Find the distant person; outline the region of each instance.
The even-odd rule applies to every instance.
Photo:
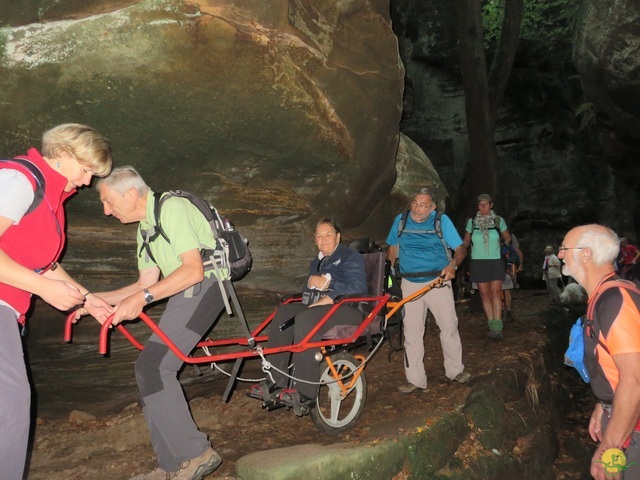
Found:
[[[424,337],[427,314],[431,310],[440,331],[440,341],[444,358],[445,376],[451,380],[465,384],[471,375],[463,370],[461,343],[451,281],[455,276],[458,268],[467,254],[460,237],[448,216],[437,212],[437,195],[426,187],[418,190],[411,203],[410,212],[396,216],[386,241],[388,245],[387,256],[392,265],[399,259],[399,269],[395,273],[402,277],[401,287],[404,299],[422,289],[439,276],[445,277],[446,286],[432,289],[427,293],[404,305],[405,313],[403,323],[406,383],[398,388],[401,393],[406,394],[427,389],[427,377],[424,364]],[[450,249],[454,251],[453,258],[449,254]]]
[[[590,472],[593,478],[599,480],[637,480],[640,476],[640,295],[632,290],[616,286],[606,289],[608,283],[620,278],[615,273],[614,263],[619,250],[619,242],[616,234],[607,228],[599,225],[585,225],[570,230],[564,238],[559,255],[564,262],[563,271],[584,287],[589,297],[589,310],[593,312],[592,318],[587,319],[583,332],[584,350],[584,362],[590,377],[590,384],[597,401],[589,423],[589,434],[598,445],[591,459]],[[622,469],[610,465],[614,455],[619,455],[620,450],[626,458]]]
[[[482,194],[477,197],[477,205],[478,211],[474,218],[468,219],[464,241],[464,246],[471,249],[470,266],[470,281],[477,284],[481,297],[483,309],[487,319],[489,329],[488,338],[493,339],[503,339],[502,302],[501,290],[506,275],[504,262],[501,256],[501,240],[508,244],[511,244],[511,237],[504,219],[500,217],[492,210],[493,204],[491,196],[487,194]]]
[[[620,240],[620,252],[618,258],[618,273],[624,278],[630,280],[635,280],[638,274],[637,269],[637,263],[640,256],[640,250],[635,246],[628,242],[627,238],[623,237]]]
[[[118,289],[100,294],[116,308],[112,324],[116,325],[122,321],[136,319],[147,305],[162,299],[169,300],[158,323],[159,327],[185,355],[189,354],[218,318],[224,308],[224,301],[214,269],[203,265],[204,252],[215,250],[217,241],[206,218],[191,202],[184,198],[172,197],[163,202],[160,215],[156,217],[156,204],[153,192],[133,167],[127,166],[116,169],[97,185],[106,216],[115,216],[122,224],[138,223],[137,242],[137,262],[139,277],[136,282]],[[217,469],[223,460],[212,447],[206,434],[197,429],[177,375],[184,364],[157,335],[152,334],[135,363],[135,371],[141,402],[159,467],[148,473],[132,477],[138,480],[169,478],[179,480],[199,480]],[[156,218],[160,219],[168,241],[161,235],[151,235],[157,227]]]
[[[57,309],[65,311],[82,304],[98,321],[104,321],[112,311],[111,306],[70,277],[58,262],[66,243],[66,218],[64,203],[79,189],[90,184],[92,177],[107,175],[112,167],[111,147],[106,139],[90,127],[78,124],[62,124],[44,132],[42,139],[42,154],[34,148],[10,161],[0,161],[0,479],[5,480],[19,480],[23,478],[29,434],[31,390],[26,370],[19,324],[25,325],[25,317],[31,304],[32,295],[36,295]]]
[[[334,299],[339,296],[367,293],[367,283],[364,260],[359,252],[340,244],[341,237],[340,230],[335,222],[324,216],[316,223],[314,239],[319,252],[309,264],[309,274],[303,290],[302,301],[279,306],[271,323],[266,348],[286,346],[301,342],[334,305]],[[267,401],[277,399],[294,408],[296,414],[303,407],[312,408],[316,403],[318,394],[319,368],[315,355],[320,352],[320,348],[311,348],[301,352],[286,352],[269,355],[269,360],[274,367],[283,372],[288,372],[288,367],[292,362],[295,368],[294,376],[301,381],[296,381],[291,388],[287,388],[289,380],[286,375],[273,370],[273,382],[269,378],[251,388],[250,396]],[[312,341],[319,341],[324,333],[336,325],[359,325],[364,317],[355,304],[345,304],[340,307],[314,336]]]
[[[559,302],[561,291],[559,284],[562,276],[561,263],[558,257],[553,253],[554,251],[552,246],[546,246],[544,250],[545,257],[543,261],[543,279],[546,283],[548,295],[551,302],[555,303]]]
[[[513,249],[506,259],[506,274],[505,279],[502,285],[502,290],[504,297],[504,310],[503,322],[509,322],[514,321],[512,313],[512,299],[511,290],[518,288],[517,279],[517,274],[523,270],[523,254],[519,246],[519,243],[515,235],[511,232],[511,246]],[[517,258],[511,258],[514,251]]]

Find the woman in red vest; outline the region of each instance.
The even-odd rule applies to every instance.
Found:
[[[65,221],[64,202],[80,188],[89,184],[93,176],[105,176],[110,172],[112,165],[111,149],[106,139],[89,127],[77,124],[64,124],[44,132],[42,144],[42,154],[32,147],[26,155],[0,161],[0,431],[0,462],[3,480],[22,480],[26,456],[30,421],[30,390],[20,336],[20,324],[24,325],[26,313],[30,305],[32,295],[36,295],[57,309],[65,311],[82,304],[99,321],[104,322],[112,310],[108,304],[71,278],[57,262],[65,243]]]

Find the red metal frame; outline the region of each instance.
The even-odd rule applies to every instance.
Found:
[[[365,330],[381,311],[389,299],[389,295],[377,296],[362,296],[345,298],[334,304],[305,338],[298,343],[292,345],[277,347],[262,348],[261,354],[266,355],[283,352],[301,352],[310,348],[317,348],[352,343],[363,334]],[[251,358],[260,356],[260,352],[256,349],[249,349],[249,339],[245,337],[239,337],[217,340],[208,340],[199,342],[196,347],[206,347],[241,346],[247,348],[239,351],[195,357],[185,355],[144,311],[139,317],[169,348],[182,361],[188,364],[200,364],[233,360],[240,358]],[[373,309],[358,327],[351,336],[339,339],[310,341],[314,335],[342,305],[361,302],[375,303]],[[113,314],[102,325],[100,336],[99,352],[104,355],[108,353],[109,347],[110,330],[112,326]],[[277,308],[259,325],[250,333],[257,345],[268,340],[268,336],[260,334],[268,327],[275,315]],[[141,350],[145,347],[121,323],[115,326],[137,349]],[[64,337],[66,342],[71,342],[75,313],[71,313],[66,320]],[[298,301],[300,299],[287,299],[283,304]]]
[[[244,347],[242,350],[219,354],[194,357],[182,353],[149,316],[142,312],[139,317],[169,348],[179,359],[188,364],[200,364],[227,361],[243,358],[251,358],[283,352],[301,352],[311,348],[327,347],[354,343],[377,316],[381,313],[383,308],[387,305],[386,319],[391,318],[405,303],[414,299],[443,284],[444,278],[440,277],[412,295],[397,302],[390,302],[390,296],[386,294],[379,296],[370,296],[366,295],[344,298],[335,303],[305,338],[298,343],[286,346],[262,348],[259,352],[257,348],[249,348],[249,339],[245,337],[240,337],[218,340],[207,340],[198,343],[196,347],[214,347],[235,346]],[[340,307],[346,304],[364,302],[374,305],[372,310],[354,332],[351,336],[338,339],[310,341],[316,333]],[[258,326],[250,333],[257,346],[268,340],[268,336],[262,334],[275,316],[277,308]],[[102,326],[100,336],[99,352],[104,355],[108,353],[110,330],[112,326],[113,314]],[[142,351],[144,347],[121,323],[115,327],[138,349]],[[66,342],[71,342],[75,313],[67,315],[64,336]],[[282,304],[300,301],[300,297],[286,299]]]

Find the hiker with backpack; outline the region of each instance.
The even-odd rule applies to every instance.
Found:
[[[228,272],[203,264],[204,252],[215,251],[219,246],[209,222],[198,208],[189,200],[169,193],[156,196],[133,167],[127,166],[116,169],[97,184],[105,215],[116,217],[122,224],[138,223],[137,248],[138,280],[131,284],[99,295],[115,307],[112,325],[137,318],[145,306],[163,299],[169,299],[158,325],[185,355],[189,354],[218,318],[225,307],[225,301],[218,280]],[[184,363],[153,333],[135,363],[135,372],[142,404],[159,467],[148,473],[132,477],[138,480],[148,480],[170,478],[177,480],[199,480],[215,470],[222,462],[220,455],[213,449],[206,434],[198,430],[190,411],[177,375]],[[165,235],[156,234],[161,229]]]
[[[420,290],[439,277],[443,277],[445,282],[441,287],[432,289],[425,294],[405,304],[405,315],[403,321],[406,382],[398,388],[404,394],[427,390],[427,377],[424,364],[424,335],[428,311],[432,312],[440,332],[440,340],[444,358],[445,376],[451,380],[466,384],[471,375],[463,370],[461,343],[451,281],[466,255],[462,240],[448,216],[437,210],[437,195],[430,189],[425,187],[418,190],[411,201],[411,210],[396,216],[386,241],[388,245],[387,256],[392,265],[396,264],[395,275],[402,277],[401,288],[405,298]]]
[[[501,288],[506,275],[505,264],[501,252],[501,241],[507,244],[511,244],[511,237],[504,219],[496,214],[492,209],[493,205],[491,196],[487,194],[482,194],[477,197],[477,205],[478,211],[474,218],[468,219],[464,241],[464,246],[471,249],[469,271],[470,269],[470,281],[477,284],[480,294],[484,312],[487,318],[489,330],[488,339],[503,339],[502,302]]]
[[[623,237],[620,240],[620,252],[617,260],[618,272],[623,278],[634,281],[637,277],[637,263],[640,258],[640,251],[636,246],[629,243],[627,238]]]
[[[5,480],[19,480],[23,478],[29,434],[31,390],[26,370],[19,325],[24,330],[26,316],[33,294],[60,310],[65,311],[82,304],[88,312],[101,322],[111,313],[111,306],[70,277],[57,262],[65,245],[65,201],[79,189],[90,184],[92,176],[104,176],[111,170],[112,162],[111,148],[107,140],[90,127],[78,124],[62,124],[44,132],[42,140],[42,153],[33,147],[24,155],[0,161],[0,433],[0,477]]]
[[[553,252],[553,246],[546,246],[544,250],[545,257],[543,263],[543,280],[545,281],[550,300],[554,303],[559,303],[560,299],[561,289],[558,283],[562,283],[561,276],[562,278],[561,264],[560,260]]]
[[[592,457],[590,472],[594,479],[640,479],[640,290],[631,282],[623,280],[616,274],[614,265],[619,249],[618,235],[606,227],[594,224],[577,227],[567,233],[559,250],[559,256],[564,262],[563,273],[574,278],[589,294],[589,303],[582,335],[576,340],[582,340],[584,347],[584,362],[593,392],[598,401],[592,413],[589,424],[589,434],[598,445]]]
[[[509,322],[515,321],[512,314],[512,299],[511,290],[517,288],[517,273],[523,270],[523,254],[519,246],[519,242],[513,232],[511,235],[511,244],[502,243],[502,256],[505,261],[506,267],[506,275],[501,288],[504,296],[504,309],[503,322]]]

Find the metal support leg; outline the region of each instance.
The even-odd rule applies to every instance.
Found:
[[[222,399],[224,403],[228,403],[232,391],[237,377],[243,362],[244,358],[237,358],[231,373],[224,393]]]

